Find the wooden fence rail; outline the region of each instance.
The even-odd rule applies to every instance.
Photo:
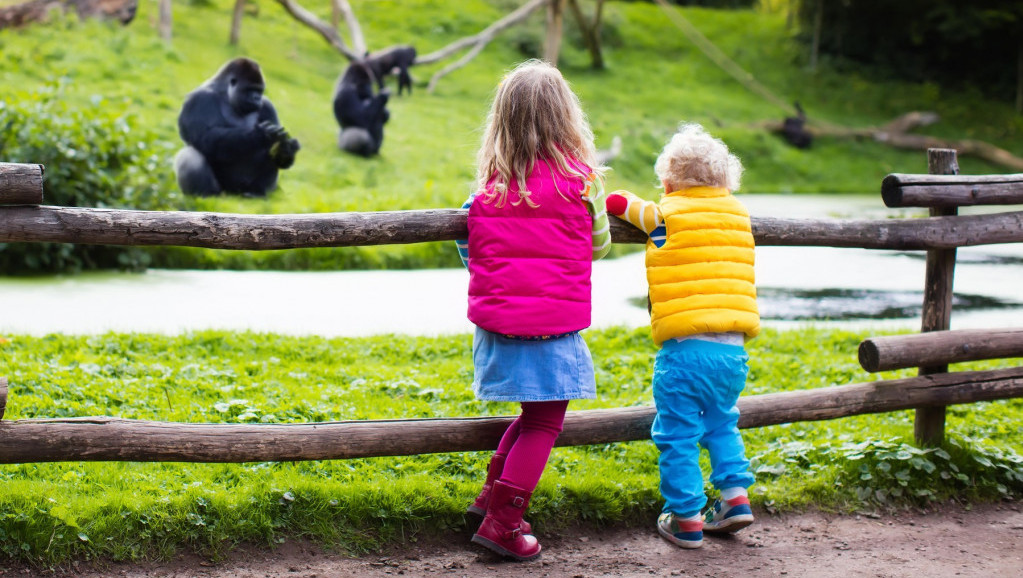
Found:
[[[339,459],[467,451],[493,450],[513,416],[503,417],[407,419],[289,424],[219,424],[177,423],[97,417],[0,421],[0,463],[75,461],[139,461],[246,462]],[[741,397],[738,403],[741,429],[795,422],[825,420],[869,413],[888,412],[925,406],[940,406],[1023,396],[1023,368],[941,374]],[[568,412],[558,446],[588,445],[649,439],[655,409],[646,406]]]
[[[858,356],[861,366],[869,372],[875,372],[914,367],[944,365],[961,362],[1003,358],[1023,357],[1023,329],[1017,328],[999,329],[937,331],[918,334],[876,337],[865,340],[859,345]]]
[[[416,243],[453,240],[466,237],[466,210],[451,209],[301,214],[243,214],[177,211],[147,211],[41,206],[0,207],[0,242],[48,242],[144,246],[182,246],[242,250],[258,250]],[[901,250],[943,249],[988,244],[1023,242],[1023,211],[996,214],[916,219],[888,219],[872,220],[752,218],[753,233],[758,246],[809,246]],[[611,231],[615,243],[646,243],[646,234],[614,216]]]

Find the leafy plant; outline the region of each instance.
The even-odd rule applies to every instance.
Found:
[[[152,134],[139,130],[134,117],[121,106],[96,98],[90,107],[73,107],[64,99],[64,84],[56,81],[38,92],[20,93],[13,99],[0,100],[0,158],[7,162],[36,163],[44,165],[44,203],[58,206],[109,208],[163,209],[181,201],[159,169],[168,162],[169,144],[157,140]],[[0,270],[9,274],[67,272],[98,268],[143,269],[149,262],[149,254],[137,248],[49,243],[0,243]]]

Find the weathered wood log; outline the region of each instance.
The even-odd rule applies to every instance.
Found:
[[[44,242],[144,246],[184,246],[242,250],[266,250],[311,247],[335,247],[448,241],[466,237],[466,210],[444,209],[399,211],[261,215],[172,211],[145,211],[41,206],[37,207],[0,207],[0,242]],[[997,214],[961,216],[949,218],[861,220],[752,218],[753,233],[758,246],[819,246],[899,250],[919,250],[1004,243],[1023,242],[1023,211]],[[616,243],[645,243],[647,238],[643,232],[615,217],[611,219],[611,236]]]
[[[20,463],[66,461],[142,461],[237,462],[336,459],[492,450],[514,417],[500,417],[387,420],[293,424],[205,424],[144,421],[102,417],[0,421],[0,463]],[[1023,368],[944,374],[743,397],[739,401],[741,429],[803,421],[826,420],[862,414],[896,411],[926,405],[949,405],[1023,396]],[[568,412],[558,446],[601,444],[649,439],[654,410],[651,406]]]
[[[1023,396],[1023,367],[995,370],[959,372],[921,376],[895,380],[884,380],[846,385],[744,397],[739,400],[740,418],[739,427],[746,428],[803,421],[825,420],[870,413],[882,413],[927,406],[943,406]]]
[[[892,173],[883,178],[881,190],[883,201],[887,207],[943,207],[985,205],[1002,205],[1023,204],[1023,173],[1000,175],[925,175]]]
[[[63,11],[74,10],[80,18],[93,18],[117,20],[126,25],[133,20],[137,10],[138,0],[32,0],[28,2],[0,8],[0,29],[21,27],[36,22],[45,22],[52,10]]]
[[[954,272],[956,261],[956,248],[928,249],[926,259],[924,293],[922,312],[921,332],[942,331],[949,329],[952,306]],[[918,407],[915,417],[914,432],[918,443],[929,446],[938,446],[943,442],[945,425],[945,407]],[[956,150],[932,148],[928,150],[928,173],[938,175],[958,175],[959,169]],[[954,207],[931,207],[929,211],[930,217],[949,217],[957,215],[958,209]],[[919,375],[947,373],[947,364],[926,365],[919,368]]]
[[[43,198],[43,179],[44,169],[43,165],[36,164],[0,163],[0,205],[41,205]]]
[[[918,334],[875,337],[867,339],[860,343],[858,353],[859,362],[866,371],[875,372],[914,367],[943,365],[978,360],[1023,357],[1023,328],[1011,329],[936,331]]]
[[[8,386],[6,377],[0,377],[0,419],[1,421],[5,412],[8,393]]]
[[[853,128],[816,121],[807,124],[805,128],[816,138],[824,137],[850,139],[861,139],[868,138],[897,148],[923,150],[937,148],[957,150],[959,154],[974,156],[1014,171],[1023,171],[1023,157],[1017,156],[1006,150],[986,142],[972,139],[944,139],[904,132],[921,125],[928,124],[937,121],[937,115],[925,112],[909,112],[880,127]],[[751,126],[782,134],[785,125],[780,121],[761,121]],[[783,109],[789,108],[782,104]]]

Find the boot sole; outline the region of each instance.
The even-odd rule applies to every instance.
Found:
[[[481,524],[486,514],[485,510],[482,509],[475,506],[469,506],[465,513],[468,523],[474,525],[478,528]],[[532,534],[532,526],[527,521],[523,520],[524,521],[520,524],[520,528],[524,534]]]
[[[518,561],[530,561],[535,560],[541,556],[541,552],[539,549],[537,553],[531,556],[521,556],[510,551],[490,540],[477,534],[472,537],[471,542],[484,547],[494,552],[504,556],[512,558]]]

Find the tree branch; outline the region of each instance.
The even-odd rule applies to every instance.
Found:
[[[463,38],[441,49],[416,59],[413,64],[426,64],[433,63],[448,57],[466,47],[473,46],[471,50],[458,61],[448,66],[434,74],[429,83],[427,91],[432,92],[440,78],[464,66],[483,50],[482,49],[500,32],[523,21],[535,11],[547,5],[551,0],[531,0],[516,10],[495,22],[479,33],[473,36]]]
[[[291,15],[302,23],[318,32],[332,46],[350,60],[356,60],[363,55],[350,49],[335,29],[292,0],[277,0]],[[342,3],[345,0],[335,0]],[[349,16],[345,15],[346,22]],[[359,35],[361,39],[361,30]]]
[[[332,0],[332,5],[336,11],[342,15],[349,31],[354,52],[360,56],[366,54],[368,50],[360,25],[348,1],[346,0]]]

